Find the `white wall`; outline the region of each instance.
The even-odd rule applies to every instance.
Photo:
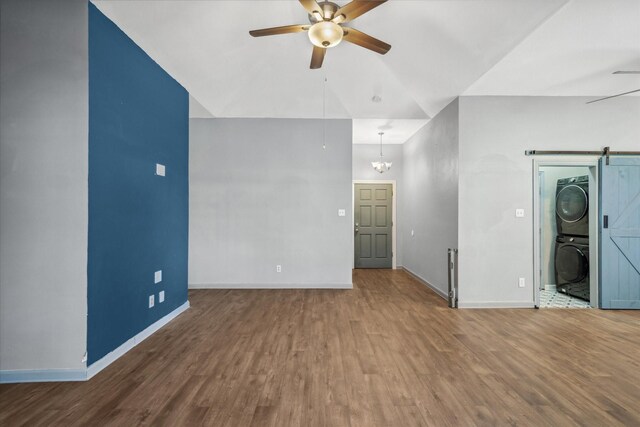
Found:
[[[350,120],[330,120],[327,124],[326,149],[323,149],[322,120],[268,119],[190,119],[190,201],[189,276],[190,287],[222,287],[226,288],[279,287],[351,287],[352,245],[352,126]],[[338,209],[345,209],[347,215],[338,218]],[[282,273],[276,273],[276,264],[282,265]]]
[[[533,159],[524,155],[526,149],[551,150],[598,150],[610,145],[613,150],[640,150],[640,97],[622,97],[585,106],[587,98],[573,97],[460,97],[459,275],[461,307],[518,306],[533,307]],[[525,208],[525,218],[515,218],[515,208]],[[526,278],[526,288],[518,288],[518,277]]]
[[[402,232],[402,266],[433,286],[444,296],[447,292],[448,283],[447,248],[457,248],[458,241],[458,100],[456,99],[438,114],[409,140],[403,145],[403,169],[399,220]]]
[[[87,187],[88,97],[88,13],[86,0],[70,1],[0,1],[0,344],[0,371],[32,370],[83,369],[82,359],[86,349],[86,316],[88,191]]]
[[[589,175],[589,167],[552,166],[540,167],[540,171],[544,173],[544,185],[541,202],[541,217],[542,225],[541,248],[542,253],[541,266],[542,273],[541,287],[543,288],[548,285],[556,286],[555,275],[555,242],[557,235],[556,214],[556,205],[555,201],[557,182],[560,179],[579,176]]]

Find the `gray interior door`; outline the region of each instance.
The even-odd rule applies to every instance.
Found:
[[[611,157],[608,164],[602,160],[600,164],[601,177],[600,242],[600,307],[612,309],[640,309],[640,157]]]
[[[354,223],[355,239],[355,268],[392,268],[392,184],[355,184],[355,190]]]

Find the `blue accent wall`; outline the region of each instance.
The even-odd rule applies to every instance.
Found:
[[[89,222],[88,245],[88,365],[98,360],[159,319],[187,301],[188,221],[188,93],[139,47],[93,5],[89,3]],[[155,163],[166,165],[166,177],[155,176]],[[163,281],[154,285],[154,273],[163,270]],[[148,301],[151,294],[155,295],[155,307],[148,309]],[[165,290],[165,302],[159,303],[158,294]]]

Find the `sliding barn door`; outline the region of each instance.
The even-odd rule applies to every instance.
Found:
[[[610,157],[609,164],[603,159],[600,164],[601,176],[600,243],[601,247],[600,284],[600,307],[607,309],[640,309],[640,157]]]

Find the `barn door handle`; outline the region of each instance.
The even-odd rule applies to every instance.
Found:
[[[603,218],[603,228],[606,229],[608,228],[608,215],[604,215]]]

